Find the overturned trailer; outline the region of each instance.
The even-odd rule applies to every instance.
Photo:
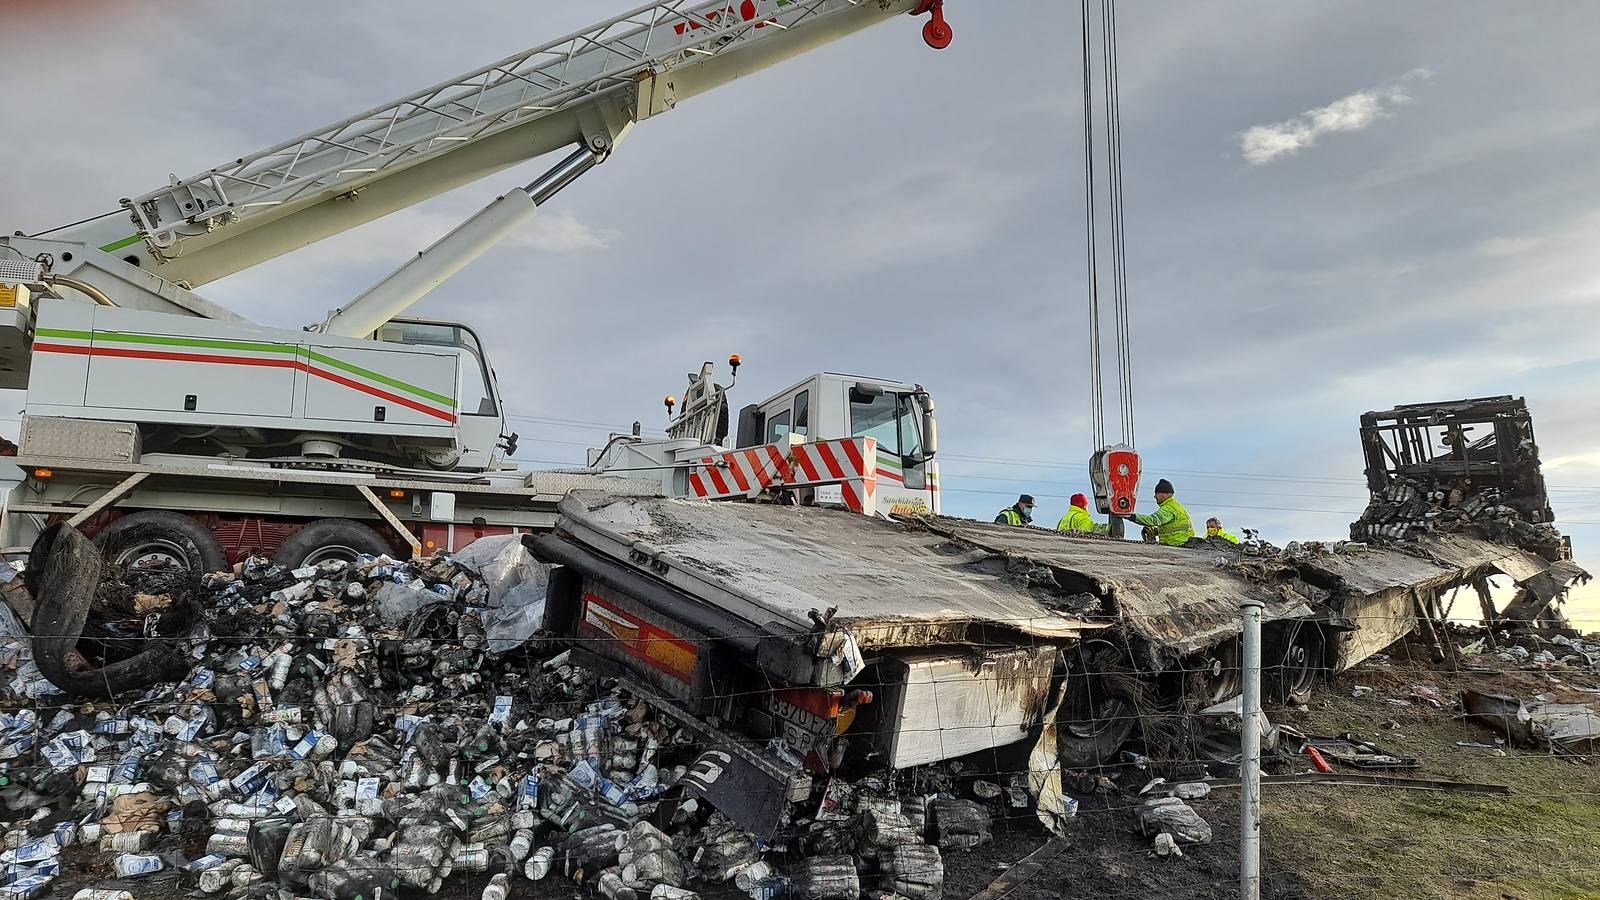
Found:
[[[1061,766],[1094,766],[1111,756],[1135,731],[1143,714],[1160,709],[1195,710],[1232,696],[1239,689],[1239,603],[1248,598],[1265,604],[1269,684],[1279,698],[1303,701],[1320,675],[1353,665],[1439,613],[1442,593],[1498,572],[1543,590],[1559,590],[1577,573],[1532,555],[1463,536],[1434,537],[1411,553],[1377,549],[1336,552],[1313,547],[1292,558],[1254,556],[1216,548],[1173,548],[935,517],[896,522],[822,507],[627,497],[575,491],[561,502],[555,532],[523,538],[534,555],[559,566],[551,584],[547,626],[570,639],[586,662],[624,677],[727,736],[728,763],[745,771],[734,783],[773,780],[781,787],[752,793],[775,802],[807,796],[812,777],[864,764],[900,768],[1001,748],[1027,739],[1052,718]]]

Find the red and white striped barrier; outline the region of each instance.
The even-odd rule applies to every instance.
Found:
[[[738,450],[707,457],[689,470],[688,479],[691,495],[701,499],[752,498],[773,487],[808,487],[838,484],[844,504],[853,511],[869,515],[876,514],[876,440],[871,436],[806,443],[782,442]]]

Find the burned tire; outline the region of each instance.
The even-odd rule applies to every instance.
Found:
[[[1306,705],[1323,670],[1323,633],[1313,624],[1295,622],[1286,627],[1264,646],[1264,662],[1267,668],[1263,680],[1269,697],[1285,705]]]
[[[1069,658],[1066,692],[1058,711],[1055,729],[1058,760],[1063,768],[1076,769],[1099,766],[1113,757],[1134,732],[1138,714],[1135,690],[1137,676],[1123,649],[1107,641],[1085,641]]]
[[[1200,698],[1207,707],[1229,700],[1242,691],[1242,649],[1240,637],[1233,637],[1214,647],[1201,661],[1203,682],[1200,686],[1201,690]]]
[[[107,563],[120,570],[142,565],[168,564],[180,566],[194,573],[202,574],[224,570],[228,567],[225,554],[220,544],[210,532],[189,516],[169,511],[140,511],[120,518],[98,533],[93,540]]]
[[[312,522],[298,530],[282,543],[273,557],[273,562],[292,568],[334,560],[354,562],[361,553],[374,556],[392,553],[393,548],[377,531],[362,523],[345,519],[324,519]]]

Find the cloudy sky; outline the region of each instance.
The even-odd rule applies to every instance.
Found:
[[[1404,403],[1513,392],[1530,400],[1558,512],[1584,560],[1600,542],[1600,347],[1600,232],[1596,34],[1600,5],[1547,4],[1534,16],[1502,3],[1457,2],[1302,4],[1225,0],[1127,3],[1119,14],[1128,261],[1139,444],[1151,476],[1170,476],[1193,512],[1284,539],[1340,536],[1365,501],[1355,427],[1360,412]],[[523,231],[423,302],[418,313],[469,320],[486,336],[529,463],[573,464],[611,429],[661,422],[660,400],[703,360],[743,354],[740,401],[752,402],[814,370],[850,371],[924,382],[940,400],[947,512],[986,517],[1029,489],[1052,522],[1079,489],[1090,450],[1077,3],[949,1],[956,42],[942,53],[924,47],[916,19],[897,20],[696,100],[639,128],[614,158],[566,191]],[[34,231],[104,211],[137,194],[583,26],[611,9],[592,0],[273,2],[60,0],[0,4],[8,127],[0,130],[3,228]],[[507,187],[527,181],[545,163],[535,162],[207,287],[207,297],[264,323],[294,327],[321,318]]]

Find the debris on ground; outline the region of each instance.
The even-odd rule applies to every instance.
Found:
[[[1468,719],[1487,726],[1505,735],[1515,745],[1520,747],[1575,752],[1583,752],[1593,749],[1600,740],[1600,711],[1589,705],[1540,701],[1529,705],[1515,696],[1468,690],[1461,694],[1461,703]]]
[[[1420,767],[1418,760],[1412,757],[1403,757],[1382,749],[1374,743],[1360,739],[1350,733],[1344,733],[1337,736],[1306,735],[1303,741],[1308,749],[1315,750],[1321,758],[1344,765],[1361,769],[1415,769]]]
[[[1135,810],[1136,824],[1140,833],[1148,837],[1155,837],[1162,834],[1168,835],[1179,844],[1200,844],[1209,843],[1212,837],[1211,826],[1203,820],[1198,813],[1183,800],[1176,797],[1160,797],[1146,800]]]
[[[33,661],[39,644],[19,622],[2,621],[7,680],[0,694],[0,791],[8,827],[3,855],[7,900],[26,900],[49,887],[67,847],[99,849],[89,873],[117,886],[143,881],[239,897],[270,886],[301,896],[348,899],[402,888],[435,894],[461,872],[489,880],[484,897],[500,900],[553,873],[591,886],[608,900],[694,900],[697,885],[729,883],[756,899],[852,900],[861,894],[939,900],[945,881],[944,856],[991,844],[993,814],[1029,800],[1025,777],[1011,784],[965,779],[967,798],[956,796],[958,764],[819,785],[817,802],[795,804],[780,836],[756,837],[687,788],[709,748],[693,729],[621,682],[571,664],[570,653],[540,639],[544,572],[513,542],[514,553],[331,561],[292,570],[252,557],[230,572],[195,578],[164,572],[113,576],[93,567],[98,583],[72,582],[82,596],[57,596],[78,631],[53,651],[70,672],[58,685]],[[130,691],[112,681],[89,685],[83,673],[121,671],[157,642],[160,665],[145,665]],[[80,563],[88,544],[64,529],[33,563],[39,569],[69,546]],[[1070,816],[1072,800],[1056,793],[1055,816]],[[915,779],[944,783],[943,789],[908,791]]]

